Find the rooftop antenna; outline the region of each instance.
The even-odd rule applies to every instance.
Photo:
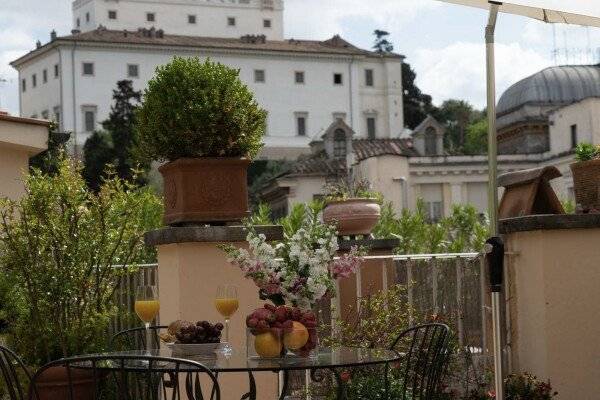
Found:
[[[552,24],[553,38],[553,61],[555,66],[559,65],[558,64],[558,50],[557,41],[556,24]]]

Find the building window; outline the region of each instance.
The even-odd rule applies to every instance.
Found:
[[[369,139],[375,139],[376,137],[376,121],[375,117],[367,117],[366,121],[367,123],[367,135]]]
[[[155,22],[155,13],[149,12],[147,13],[146,14],[146,18],[147,22]]]
[[[266,28],[271,28],[272,26],[272,21],[269,19],[264,19],[263,22],[263,27]]]
[[[108,13],[108,18],[112,20],[116,20],[117,18],[117,11],[113,10],[109,10]]]
[[[33,74],[32,77],[32,86],[34,89],[37,85],[37,78],[36,74]]]
[[[80,18],[77,18],[76,20],[76,24],[77,28],[79,28],[81,24],[80,23]]]
[[[333,149],[333,154],[335,159],[345,159],[347,152],[346,133],[343,129],[338,129],[334,132]]]
[[[230,26],[236,26],[236,18],[234,17],[228,17],[227,20],[227,25]]]
[[[84,62],[83,65],[83,75],[91,76],[94,75],[94,64],[90,62]]]
[[[95,109],[89,108],[85,109],[84,110],[84,131],[87,132],[92,132],[95,130],[96,122],[96,113]]]
[[[89,23],[90,21],[90,16],[89,12],[86,12],[86,23]]]
[[[426,129],[425,134],[425,155],[430,156],[436,155],[437,153],[437,134],[435,129],[431,127],[430,127]]]
[[[191,24],[196,24],[196,15],[188,15],[188,23]]]
[[[304,84],[305,82],[305,73],[302,71],[296,71],[295,74],[295,83],[298,84]]]
[[[571,142],[571,148],[575,148],[576,147],[578,143],[577,136],[577,125],[575,124],[570,126]]]
[[[343,75],[340,73],[334,73],[333,77],[333,81],[335,85],[342,85],[343,83]]]
[[[265,70],[254,70],[254,81],[257,83],[264,83],[265,81]]]
[[[26,92],[26,79],[23,78],[22,81],[22,92]]]
[[[436,223],[440,221],[442,217],[442,201],[431,201],[429,202],[424,202],[425,214],[428,222],[432,223]]]
[[[300,136],[306,136],[307,134],[307,114],[305,113],[299,113],[301,114],[296,114],[296,119],[297,135]]]
[[[59,66],[60,65],[56,64],[54,66],[54,77],[57,78],[58,78],[59,74]]]
[[[136,64],[128,64],[127,67],[127,76],[130,78],[138,78],[139,76],[139,66]]]
[[[49,111],[47,110],[43,110],[41,113],[41,115],[42,119],[47,120],[48,120],[49,116]]]
[[[373,87],[374,85],[374,73],[373,69],[366,69],[365,72],[365,82],[366,86]]]
[[[47,69],[44,69],[42,73],[42,77],[43,83],[47,83],[48,79],[48,76]]]

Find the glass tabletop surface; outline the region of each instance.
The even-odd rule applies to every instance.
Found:
[[[389,363],[399,360],[401,357],[397,352],[384,349],[365,349],[341,347],[333,349],[325,348],[320,348],[318,355],[308,358],[293,356],[272,359],[248,358],[245,351],[236,350],[231,354],[216,353],[214,357],[198,356],[180,356],[167,349],[144,351],[125,351],[97,354],[109,358],[95,364],[97,369],[120,369],[122,365],[125,369],[138,370],[146,370],[148,366],[128,357],[143,356],[147,355],[168,358],[175,358],[194,361],[200,363],[215,372],[271,371],[323,369],[341,367],[356,367]],[[155,361],[151,369],[167,371],[175,368],[175,364],[165,361]],[[90,361],[82,361],[73,365],[82,368],[92,368]],[[185,367],[181,365],[180,370],[185,372]]]

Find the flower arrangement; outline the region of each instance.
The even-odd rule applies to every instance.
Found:
[[[315,212],[307,208],[306,215],[299,229],[279,243],[268,243],[264,235],[257,233],[251,225],[247,226],[248,231],[247,240],[249,244],[249,251],[231,246],[221,246],[228,255],[230,262],[241,269],[247,278],[252,279],[258,285],[260,298],[264,300],[270,300],[276,305],[286,304],[305,309],[310,309],[327,294],[335,296],[335,279],[349,276],[357,270],[362,262],[362,251],[358,248],[354,248],[348,253],[336,258],[338,247],[336,227],[322,223]]]

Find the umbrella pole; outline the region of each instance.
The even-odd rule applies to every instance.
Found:
[[[489,176],[488,189],[488,210],[490,221],[490,229],[492,236],[498,236],[498,206],[497,183],[497,150],[496,115],[495,70],[494,36],[499,7],[500,3],[496,4],[490,1],[490,11],[488,23],[485,32],[486,47],[487,95],[488,141],[488,172]],[[504,400],[502,364],[501,329],[500,318],[500,290],[492,288],[492,309],[494,360],[494,370],[496,399]]]

